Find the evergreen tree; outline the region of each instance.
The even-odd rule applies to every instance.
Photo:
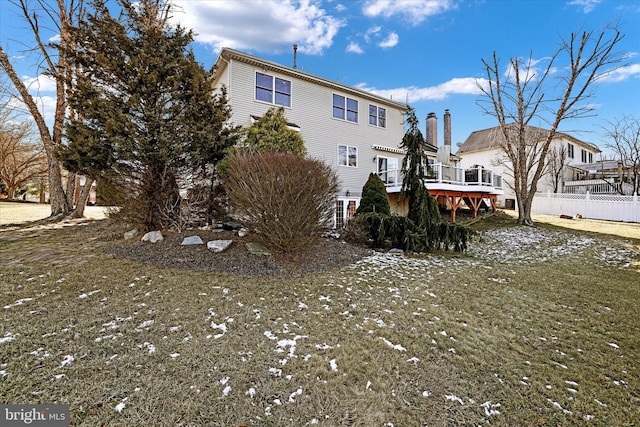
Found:
[[[160,0],[144,0],[137,2],[118,0],[123,13],[117,18],[111,16],[105,0],[93,0],[90,14],[73,31],[77,43],[73,52],[68,53],[76,68],[75,87],[68,100],[73,114],[66,126],[68,149],[63,150],[68,161],[75,157],[79,169],[90,167],[102,173],[106,171],[124,188],[125,201],[122,213],[129,220],[139,223],[149,230],[166,226],[168,210],[179,202],[177,178],[184,167],[189,166],[194,153],[202,155],[201,165],[212,163],[216,157],[199,149],[211,141],[214,134],[212,111],[219,107],[222,99],[213,97],[206,73],[197,62],[189,45],[193,39],[193,33],[181,27],[168,25],[170,5]]]
[[[362,197],[355,215],[359,215],[367,213],[378,213],[384,215],[391,215],[388,195],[384,183],[377,174],[371,173],[362,190]]]
[[[427,191],[424,180],[427,175],[427,159],[425,148],[426,143],[422,134],[418,127],[418,120],[413,109],[407,112],[407,121],[409,128],[405,134],[400,146],[407,151],[402,163],[402,171],[403,175],[402,192],[404,196],[409,198],[408,218],[420,229],[425,230],[429,236],[441,221],[441,218],[436,200]]]
[[[245,143],[247,147],[250,151],[261,152],[284,152],[296,154],[302,156],[306,155],[306,150],[303,139],[299,133],[289,128],[288,123],[284,115],[284,107],[272,107],[260,118],[247,129]]]

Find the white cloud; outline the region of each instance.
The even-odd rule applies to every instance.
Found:
[[[364,51],[358,43],[354,42],[350,42],[347,47],[346,50],[348,52],[353,53],[362,54],[365,52]]]
[[[428,17],[442,13],[455,7],[454,0],[367,0],[364,4],[362,11],[366,16],[373,17],[381,16],[388,18],[397,15],[407,20],[414,25],[418,25]]]
[[[339,3],[335,6],[335,10],[339,12],[345,11],[347,9],[344,5]]]
[[[640,64],[630,64],[632,65],[625,66],[609,71],[603,73],[597,77],[597,81],[602,82],[612,82],[612,83],[624,81],[628,79],[633,77],[640,78]]]
[[[51,43],[59,43],[61,39],[60,34],[56,34],[48,39],[48,42]]]
[[[290,48],[291,44],[298,43],[299,51],[309,54],[320,54],[331,45],[340,28],[346,25],[345,21],[327,14],[325,10],[321,8],[316,0],[291,0],[251,2],[244,1],[174,0],[177,9],[174,13],[174,20],[183,26],[194,30],[196,41],[210,45],[216,50],[225,47],[263,51],[277,51]]]
[[[30,92],[35,94],[43,92],[56,92],[56,81],[51,77],[42,74],[36,77],[23,76],[22,79],[23,82]]]
[[[402,102],[406,100],[410,103],[422,101],[434,101],[446,99],[448,96],[457,94],[468,95],[479,95],[481,92],[478,85],[486,85],[486,79],[466,78],[454,78],[437,86],[425,87],[419,87],[413,86],[388,89],[379,89],[368,87],[363,83],[356,86],[362,89],[371,92],[380,96],[393,99]]]
[[[397,45],[399,41],[399,37],[397,33],[393,32],[391,32],[387,37],[387,38],[381,41],[378,45],[379,47],[384,48],[388,48],[393,47]]]
[[[600,0],[572,0],[567,3],[570,5],[574,5],[582,8],[584,13],[589,13],[595,9],[596,5],[597,5],[602,1]]]
[[[550,58],[543,58],[539,59],[530,58],[526,59],[519,59],[519,68],[518,72],[520,81],[530,80],[535,81],[542,77],[542,76],[549,64],[544,64],[550,60]],[[515,79],[515,70],[512,62],[510,62],[504,73],[504,77],[509,80],[511,79]],[[555,74],[558,68],[550,67],[549,74]]]

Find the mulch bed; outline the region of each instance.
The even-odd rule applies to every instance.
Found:
[[[340,240],[329,238],[320,239],[317,244],[304,253],[298,255],[293,259],[286,259],[281,256],[254,255],[246,249],[246,242],[255,241],[255,236],[239,237],[232,231],[215,232],[211,231],[194,230],[186,233],[164,233],[164,240],[156,243],[140,242],[140,235],[130,240],[117,240],[103,248],[105,252],[140,263],[162,267],[208,272],[225,273],[239,276],[260,277],[286,277],[302,275],[336,269],[353,263],[374,253],[371,249],[352,245]],[[206,242],[213,240],[233,240],[232,244],[225,252],[217,253],[207,249]],[[206,244],[203,245],[180,246],[185,236],[199,235]]]

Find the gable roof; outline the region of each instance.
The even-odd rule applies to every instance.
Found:
[[[229,61],[234,60],[258,67],[267,71],[275,72],[326,87],[337,91],[362,97],[377,103],[401,110],[406,112],[410,107],[405,103],[397,102],[392,100],[354,87],[341,84],[341,83],[322,78],[295,68],[288,67],[229,48],[222,48],[222,49],[213,67],[215,79],[227,66]]]
[[[458,155],[466,153],[492,149],[501,147],[500,140],[496,137],[500,133],[500,126],[472,132],[462,145],[460,145],[457,153]],[[538,141],[543,138],[548,134],[549,130],[532,126],[527,126],[525,132],[527,139]],[[570,140],[578,145],[586,147],[597,152],[601,151],[597,146],[580,140],[568,134],[560,132],[556,132],[554,139],[559,138],[564,138]],[[515,122],[508,125],[508,127],[515,127]]]

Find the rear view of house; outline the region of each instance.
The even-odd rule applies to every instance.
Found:
[[[405,104],[310,74],[293,67],[284,66],[231,49],[223,48],[214,65],[215,75],[214,86],[218,89],[225,86],[228,94],[228,102],[232,109],[231,123],[247,127],[272,107],[283,107],[290,128],[299,132],[303,138],[309,156],[322,160],[333,167],[337,172],[341,187],[336,206],[336,226],[340,227],[355,211],[359,204],[362,188],[370,173],[377,173],[389,188],[397,190],[400,184],[399,170],[404,153],[398,148],[404,134],[404,116],[409,107]]]

